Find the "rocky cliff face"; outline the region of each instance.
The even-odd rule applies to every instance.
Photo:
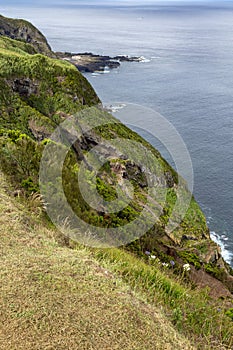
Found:
[[[12,39],[25,41],[27,43],[31,44],[35,49],[37,53],[45,54],[50,57],[55,57],[55,55],[52,51],[45,37],[39,30],[26,20],[18,19],[13,19],[4,17],[0,15],[0,35],[8,37]]]

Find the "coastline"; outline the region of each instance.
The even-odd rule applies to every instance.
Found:
[[[67,22],[67,23],[65,21],[66,19],[63,13],[63,21],[66,24],[70,24],[72,29],[67,33],[62,30],[62,32],[61,30],[62,35],[58,40],[58,36],[54,35],[58,32],[58,27],[56,22],[55,19],[48,32],[46,32],[47,28],[47,23],[46,16],[41,16],[41,19],[38,24],[40,26],[41,30],[45,32],[48,37],[48,38],[52,45],[56,50],[57,51],[63,50],[64,47],[67,51],[69,51],[76,50],[77,47],[77,53],[78,52],[83,52],[88,51],[90,46],[94,53],[102,52],[102,48],[106,54],[109,54],[108,48],[109,47],[111,48],[108,43],[109,43],[109,37],[106,37],[106,40],[107,44],[105,44],[104,39],[102,35],[102,30],[98,33],[100,34],[96,36],[96,41],[95,38],[95,32],[94,35],[94,40],[92,37],[92,33],[88,31],[86,35],[86,22],[82,23],[79,19],[79,31],[77,34],[76,38],[73,37],[69,34],[75,29],[75,25],[77,21],[76,18],[82,18],[83,15],[82,10],[78,9],[77,12],[73,11],[72,12],[74,13],[73,18],[75,18],[72,23],[72,18],[68,17]],[[177,46],[175,44],[174,47],[174,51],[173,50],[167,51],[163,51],[165,50],[167,45],[167,40],[165,39],[171,39],[173,38],[169,36],[170,34],[168,30],[166,30],[166,27],[169,28],[169,17],[166,26],[162,27],[164,30],[165,35],[163,35],[164,39],[164,44],[161,44],[161,49],[159,53],[158,51],[158,55],[160,55],[161,61],[163,58],[171,60],[172,59],[174,63],[177,62],[177,59],[182,59],[182,57],[178,52],[177,58],[171,58],[169,52],[172,51],[171,55],[175,56],[176,54],[176,50]],[[103,80],[106,80],[111,78],[115,79],[115,77],[117,77],[122,74],[124,70],[124,68],[119,70],[118,69],[114,70],[109,74],[105,74],[101,79],[100,77],[100,73],[93,73],[88,76],[93,80],[91,81],[95,80],[98,85],[99,81],[101,85]],[[205,165],[203,168],[207,168],[211,169],[211,175],[214,179],[213,183],[214,184],[210,183],[208,188],[208,184],[206,185],[207,191],[212,192],[214,188],[216,181],[217,175],[215,178],[214,171],[213,161],[208,162],[208,159],[204,159],[203,161]],[[222,240],[222,243],[226,245],[230,248],[231,252],[233,252],[233,239],[231,227],[231,220],[228,219],[228,226],[225,230],[226,234],[229,238],[228,242]],[[39,18],[38,14],[38,10],[36,11],[35,12],[35,16],[34,14],[31,10],[27,12],[25,8],[24,8],[20,15],[20,12],[18,8],[17,12],[17,16],[19,16],[19,14],[22,18],[26,13],[28,18],[32,18],[35,23],[36,23],[37,17]],[[200,191],[202,194],[203,192],[203,197],[199,198],[200,203],[204,202],[207,207],[209,204],[209,207],[214,209],[214,203],[212,207],[212,205],[211,200],[203,200],[203,199],[205,192],[202,187]],[[208,61],[208,46],[204,49],[203,56],[205,58],[203,61],[204,68],[205,66],[205,62],[207,62],[210,66],[211,68],[211,62]],[[161,96],[163,92],[164,95],[163,84],[158,84],[160,89],[161,89],[161,93],[156,93],[156,98],[160,99],[162,101],[160,105],[164,104],[165,105],[163,98]],[[215,230],[216,228],[216,233],[219,235],[220,239],[222,235],[222,231],[218,228],[221,226],[221,222],[220,224],[215,227],[213,224],[211,230]],[[13,10],[6,6],[4,10],[8,16],[14,15],[15,13],[15,9]],[[204,182],[207,177],[205,176],[206,174],[201,168],[200,171],[200,181]],[[216,95],[212,102],[216,99],[216,107],[214,103],[212,103],[214,109],[214,105],[215,106],[217,110],[217,104],[222,108],[221,102],[220,100]],[[119,43],[117,33],[115,30],[114,32],[116,35],[116,42],[115,47],[117,47],[117,49],[122,46],[120,46],[120,41]],[[193,98],[194,109],[197,108],[197,109],[201,108],[201,104],[196,104],[195,97],[194,95]],[[108,30],[111,29],[112,25],[111,20],[110,23],[106,22],[105,25]],[[191,18],[190,21],[190,30],[194,35],[196,31],[193,31],[192,22]],[[213,32],[209,30],[209,33],[213,33],[210,35],[216,35],[214,28],[218,28],[219,26],[220,25],[216,25],[215,27],[214,25]],[[206,108],[205,110],[205,105],[203,110],[205,114],[211,116],[211,114],[212,113],[208,114],[210,111]],[[150,57],[147,51],[141,51],[139,52],[146,55],[146,57]],[[197,144],[201,144],[201,136],[199,140],[198,137],[199,136],[195,136],[197,140]],[[230,183],[229,180],[229,176],[226,175],[225,180],[225,183]],[[229,208],[229,201],[226,200],[224,206]],[[123,54],[125,52],[130,52],[130,51],[124,47],[122,50]],[[188,71],[188,76],[192,78],[192,70],[191,68],[189,73]],[[160,39],[159,31],[158,33],[158,37],[156,40],[160,43],[161,37]],[[193,46],[190,41],[190,53],[192,53],[192,49],[194,45]],[[224,186],[220,186],[219,189],[222,193],[224,189]],[[215,60],[216,66],[216,72],[218,68],[218,60]],[[209,133],[210,134],[214,134],[214,130],[210,128]],[[185,51],[185,45],[184,47],[184,53],[188,54],[187,45]],[[218,199],[218,196],[216,196],[216,193],[213,193],[213,199],[216,198]],[[118,50],[117,52],[116,50],[110,53],[111,54],[118,54]],[[93,41],[88,41],[86,37],[91,37]],[[66,44],[71,37],[71,45]],[[213,80],[213,84],[211,85],[214,89],[214,75],[212,75]],[[104,73],[109,73],[109,70],[104,71],[106,72],[101,72],[101,76]],[[192,113],[190,117],[190,118],[194,119],[194,114],[196,113]],[[122,28],[118,28],[121,29],[125,29],[124,23],[122,23]],[[201,129],[204,130],[203,126],[204,126],[204,122],[203,124],[201,122]],[[176,23],[174,20],[174,29],[177,28]],[[213,53],[213,58],[217,51],[215,50],[211,53]],[[157,74],[158,78],[164,78],[160,75],[162,74]],[[102,19],[107,18],[107,15],[104,14]],[[220,151],[221,155],[221,159],[224,159],[222,152]],[[229,165],[231,161],[230,157],[227,161]],[[147,45],[142,44],[143,49],[148,47],[145,46]],[[87,43],[88,48],[86,45],[82,45],[82,42]],[[216,164],[218,164],[217,161],[218,161],[218,157],[216,155]],[[92,18],[93,22],[93,24],[95,20],[96,16]],[[222,32],[224,30],[224,26],[222,27],[220,26]],[[202,103],[207,105],[207,102],[203,101],[201,101]],[[218,217],[215,214],[216,214],[216,210],[215,210],[214,217],[214,218]],[[228,70],[229,71],[230,71],[226,61],[226,66]],[[142,18],[141,17],[140,23],[144,24],[143,23]],[[227,82],[227,76],[231,76],[228,74],[225,75]],[[186,23],[186,19],[184,15],[184,23]],[[174,88],[174,95],[176,94],[176,90]],[[142,26],[142,33],[144,36],[143,28]],[[207,40],[207,42],[212,42],[212,40]],[[201,47],[200,42],[197,47]],[[228,84],[228,88],[233,85]],[[229,189],[228,193],[230,193],[232,189]],[[48,10],[44,11],[45,15],[46,14]],[[135,81],[132,85],[136,86]],[[171,108],[174,107],[170,102]],[[101,43],[99,47],[98,45],[99,41]],[[151,53],[151,55],[156,55],[155,53]],[[232,59],[229,59],[229,62],[232,62]],[[232,109],[229,104],[229,110]],[[219,140],[219,144],[221,145],[221,140]],[[81,46],[78,46],[78,45],[80,41]],[[182,91],[182,86],[181,88],[181,92],[184,93],[184,91]],[[114,42],[112,42],[112,46],[114,46]],[[208,89],[206,86],[206,90],[208,93]],[[54,7],[53,10],[52,14],[54,14]],[[224,95],[224,89],[223,92],[221,95]],[[213,16],[214,16],[214,11],[212,12]],[[138,22],[136,22],[137,27],[138,26]],[[195,55],[195,60],[197,60],[197,58]],[[158,62],[158,67],[160,64],[160,62]],[[168,94],[170,92],[168,87]],[[211,102],[211,97],[209,94],[209,96]],[[189,114],[189,112],[187,112],[187,117]],[[58,13],[60,10],[57,8]],[[65,10],[63,9],[62,9],[62,13]],[[154,23],[158,22],[159,23],[158,21],[154,21]],[[148,24],[150,24],[150,21],[148,21]],[[200,24],[200,25],[202,29],[202,24]],[[85,33],[83,29],[83,27],[85,29]],[[171,35],[173,35],[173,32],[171,32]],[[114,76],[110,77],[110,76],[114,74]],[[216,123],[210,123],[213,125]],[[229,149],[231,148],[227,147],[225,148]],[[224,210],[224,207],[220,209]],[[208,30],[207,33],[206,31],[208,38]],[[131,51],[131,47],[129,44],[130,49]],[[208,150],[207,152],[206,151],[208,157]],[[193,44],[196,42],[194,40]],[[226,55],[221,55],[222,57]],[[189,62],[185,59],[187,63]],[[205,69],[206,69],[208,73],[208,71],[206,67]],[[119,71],[121,71],[121,72],[119,75]],[[182,82],[185,84],[184,80]],[[116,90],[116,95],[117,93],[117,88]],[[227,141],[227,136],[226,138],[226,143]],[[190,150],[192,146],[191,144],[190,148]],[[93,77],[90,76],[93,74]],[[164,10],[164,14],[165,16],[165,12]],[[197,39],[198,41],[198,37],[197,35]],[[224,76],[224,72],[223,70],[223,74]],[[181,79],[182,81],[182,77],[180,77]],[[181,127],[181,131],[182,133],[182,129]],[[194,128],[194,132],[195,134],[195,130]],[[189,138],[189,134],[187,138]],[[208,215],[206,212],[206,216]],[[233,262],[232,260],[232,264],[233,266]],[[153,25],[152,28],[154,29]],[[189,139],[192,139],[192,135],[191,138]],[[218,21],[215,22],[218,23]],[[210,25],[207,26],[210,27]],[[173,41],[170,42],[173,43]],[[137,54],[137,52],[134,53]],[[230,100],[227,101],[230,102]],[[213,202],[215,202],[214,199]],[[58,23],[58,18],[57,21]],[[184,39],[185,41],[185,36]],[[165,53],[166,55],[163,54]],[[187,58],[189,57],[188,55]],[[223,69],[223,64],[222,67]],[[127,66],[126,69],[128,68]],[[203,79],[205,78],[204,76]],[[104,87],[104,82],[103,85]],[[188,91],[188,86],[187,89]],[[166,105],[165,108],[166,110]],[[175,117],[177,116],[176,114]]]
[[[212,241],[218,245],[221,251],[221,254],[226,263],[233,268],[233,261],[232,263],[233,252],[229,249],[227,244],[225,243],[229,240],[228,239],[223,233],[218,233],[213,230],[210,225],[210,218],[206,212],[205,216],[207,221],[207,224],[210,230],[210,237]],[[111,113],[117,118],[117,112],[125,107],[125,103],[119,103],[121,104],[117,104],[109,106],[107,110]],[[141,136],[145,138],[145,135],[141,135]],[[202,208],[203,212],[206,210]],[[150,142],[149,138],[147,141]]]
[[[105,88],[104,82],[108,81],[117,90],[128,91],[113,78],[120,76],[131,84],[127,87],[136,96],[138,84],[133,84],[131,78],[143,75],[143,68],[128,64],[111,74],[103,74],[118,68],[123,60],[128,61],[137,57],[122,56],[122,61],[111,68],[105,63],[115,58],[88,53],[59,57],[53,52],[55,59],[39,53],[28,43],[0,36],[1,90],[2,109],[0,137],[1,149],[0,189],[2,218],[2,309],[3,338],[1,348],[42,348],[113,349],[159,349],[194,350],[231,349],[233,344],[233,270],[225,260],[218,244],[214,242],[209,222],[193,192],[187,173],[183,171],[173,150],[177,150],[186,168],[193,170],[192,164],[188,167],[178,141],[167,144],[170,139],[167,131],[160,142],[170,151],[175,166],[164,157],[157,147],[132,126],[137,125],[146,131],[146,120],[150,126],[148,134],[157,135],[158,130],[167,130],[160,119],[153,128],[155,117],[148,120],[146,111],[127,113],[127,103],[113,103],[108,107],[88,78],[98,81]],[[106,89],[107,97],[116,97],[111,90]],[[151,64],[144,67],[151,75]],[[118,118],[123,107],[125,117]],[[127,78],[127,71],[131,71],[131,77]],[[93,77],[102,74],[101,79]],[[154,85],[159,81],[153,78]],[[143,91],[145,85],[139,84]]]
[[[91,52],[80,53],[60,52],[56,52],[57,57],[63,60],[69,61],[71,63],[76,66],[79,71],[83,73],[103,73],[110,69],[115,69],[120,67],[121,62],[143,62],[148,61],[142,56],[117,55],[112,57],[110,56],[94,54]]]
[[[220,247],[222,256],[225,261],[233,268],[233,264],[230,262],[232,261],[233,253],[232,251],[228,249],[228,247],[225,242],[227,240],[225,235],[220,235],[218,234],[214,231],[210,231],[210,236],[212,240],[213,241]]]
[[[186,212],[187,216],[182,226],[180,225],[176,235],[166,231],[167,212],[162,213],[159,224],[160,228],[163,233],[163,242],[160,233],[158,241],[156,228],[155,230],[154,241],[151,247],[148,247],[149,241],[141,242],[142,249],[156,250],[158,254],[169,256],[172,251],[179,264],[186,263],[193,263],[195,268],[198,261],[198,268],[208,268],[213,275],[219,273],[219,269],[223,270],[224,278],[227,284],[232,284],[231,279],[228,279],[228,265],[223,261],[219,247],[210,239],[209,232],[204,216],[194,198],[190,203],[190,210]],[[64,89],[64,95],[69,101],[69,106],[64,107],[62,99],[55,99],[56,104],[54,106],[54,94],[47,95],[48,103],[53,105],[55,110],[60,110],[60,102],[65,112],[70,114],[72,105],[75,111],[77,107],[78,94],[84,93],[85,97],[80,95],[81,108],[85,108],[85,105],[91,105],[101,102],[95,90],[80,73],[80,69],[77,69],[81,59],[83,63],[81,67],[85,67],[85,64],[92,65],[92,70],[96,71],[101,63],[101,69],[105,69],[106,65],[114,59],[114,57],[105,56],[94,55],[90,53],[78,54],[66,53],[56,57],[61,61],[55,60],[59,67],[63,65],[73,73],[67,76],[71,79],[70,84],[72,88],[71,90],[73,94],[77,90],[75,95],[66,95],[68,90],[62,85],[60,86]],[[168,185],[171,195],[175,198],[177,189],[177,173],[165,160],[160,154],[158,154],[165,171],[170,180]],[[32,76],[30,81],[21,80],[20,85],[25,87],[23,91],[16,86],[13,80],[13,91],[19,92],[20,96],[26,96],[30,98],[31,93],[39,95],[40,91],[34,89],[33,80],[34,76]],[[139,186],[139,191],[144,188],[143,176],[138,179],[138,171],[135,165],[129,167],[129,178],[133,177]],[[30,132],[40,141],[46,134],[44,129],[41,136],[38,130],[38,126],[29,122]],[[129,62],[134,61],[140,62],[146,60],[142,57],[115,56],[119,61],[117,65],[118,67],[121,61]],[[86,89],[80,89],[79,85],[73,85],[73,74],[80,74],[80,79],[84,79],[82,84],[86,84]],[[28,61],[34,60],[35,57],[43,62],[39,62],[44,65],[45,59],[37,56],[28,56]],[[118,132],[127,132],[127,137],[133,132],[132,130],[122,131],[126,127],[123,123]],[[173,199],[169,197],[167,200],[167,206],[171,208]],[[204,251],[199,251],[199,241],[204,245]],[[153,152],[160,153],[151,145],[147,145],[153,148]],[[63,83],[60,75],[57,83]],[[132,137],[140,137],[136,132]],[[73,64],[64,64],[67,60]],[[79,153],[77,149],[78,156],[83,157]],[[132,176],[132,171],[137,173]],[[139,171],[143,174],[143,168]],[[197,259],[193,262],[193,256]],[[127,214],[123,219],[128,218]],[[143,143],[147,141],[141,139]],[[147,244],[144,248],[142,244]],[[30,89],[26,88],[29,84]],[[191,240],[193,244],[190,247]],[[26,49],[30,50],[27,45]],[[48,131],[45,136],[49,135]],[[82,146],[86,149],[86,145]],[[85,142],[90,142],[89,139]],[[185,251],[186,247],[188,251]]]

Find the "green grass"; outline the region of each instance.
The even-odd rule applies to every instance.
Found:
[[[99,250],[93,252],[94,256],[105,266],[122,277],[134,290],[144,296],[148,302],[153,303],[160,306],[176,325],[177,329],[193,340],[199,349],[205,348],[205,340],[207,348],[214,349],[218,349],[217,344],[223,343],[227,344],[230,349],[233,344],[233,324],[228,317],[224,316],[229,304],[226,300],[225,307],[223,301],[218,302],[212,300],[209,296],[207,289],[195,289],[190,285],[185,283],[185,273],[181,276],[177,277],[167,267],[163,267],[157,259],[155,263],[151,260],[150,264],[124,251],[117,249],[111,249],[109,250]]]
[[[35,52],[44,54],[51,57],[55,56],[50,47],[46,39],[40,31],[29,22],[25,20],[21,19],[14,19],[5,17],[0,14],[0,26],[1,30],[0,31],[1,35],[5,35],[14,38],[19,42],[24,44],[25,41],[30,42],[31,47],[33,47],[33,51],[28,52],[31,53],[35,53]]]
[[[230,317],[231,310],[227,312],[223,301],[214,301],[208,295],[207,291],[193,289],[184,280],[185,276],[177,277],[169,270],[161,265],[158,260],[146,262],[125,251],[118,249],[89,249],[70,242],[48,223],[40,209],[39,197],[31,196],[27,205],[20,199],[11,198],[5,191],[9,191],[9,185],[0,172],[0,226],[1,248],[0,261],[1,265],[0,282],[1,303],[0,308],[0,320],[2,324],[0,336],[0,349],[81,349],[135,349],[139,350],[170,349],[232,349],[233,324]]]
[[[2,36],[1,35],[0,46],[1,52],[9,53],[10,52],[16,55],[17,53],[21,55],[32,54],[36,54],[36,50],[35,49],[32,45],[22,41],[16,41],[12,39]]]
[[[1,324],[0,335],[0,350],[59,349],[94,350],[98,349],[155,350],[173,349],[188,350],[195,349],[187,338],[179,334],[160,307],[147,302],[127,283],[123,279],[98,261],[89,250],[82,247],[71,249],[64,245],[65,239],[55,230],[43,224],[43,220],[39,218],[40,213],[36,198],[31,198],[30,205],[32,213],[18,201],[9,197],[4,190],[10,187],[0,172],[0,233],[1,247],[0,261],[1,265],[0,278],[0,320]]]
[[[41,138],[48,136],[62,119],[61,115],[66,116],[76,112],[87,106],[99,103],[99,100],[94,90],[88,82],[78,71],[74,66],[65,61],[49,58],[40,54],[34,54],[33,47],[29,44],[0,36],[0,99],[1,107],[0,122],[1,128],[10,129],[17,129],[35,138]],[[15,79],[23,81],[27,80],[30,85],[30,89],[27,95],[23,95],[13,88]]]

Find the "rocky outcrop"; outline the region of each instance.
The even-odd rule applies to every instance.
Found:
[[[0,15],[0,35],[8,37],[12,39],[24,41],[30,44],[34,47],[36,52],[46,55],[50,57],[55,57],[55,55],[52,51],[44,35],[35,27],[30,23],[25,20],[19,19],[13,19],[4,17]]]
[[[15,79],[11,82],[13,91],[18,93],[21,97],[28,97],[32,94],[36,94],[37,92],[37,88],[38,84],[37,84],[30,79],[28,78],[24,78],[22,79]]]
[[[120,67],[120,62],[139,62],[143,61],[144,57],[139,57],[133,56],[135,57],[125,56],[121,55],[112,57],[110,56],[106,56],[96,55],[92,53],[69,53],[67,52],[63,53],[58,51],[57,56],[74,64],[81,72],[90,73],[99,72],[103,72],[107,69],[112,69]]]

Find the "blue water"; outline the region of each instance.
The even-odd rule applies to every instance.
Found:
[[[100,54],[125,54],[143,56],[151,61],[144,63],[123,63],[119,69],[98,76],[86,75],[103,101],[123,101],[137,103],[153,108],[167,118],[177,129],[186,144],[192,158],[194,173],[194,195],[205,212],[213,238],[221,244],[226,260],[233,265],[233,183],[232,179],[233,169],[233,6],[231,2],[223,3],[216,2],[203,4],[199,3],[177,5],[173,4],[168,5],[132,6],[77,6],[74,1],[70,6],[60,1],[60,5],[45,8],[24,6],[2,6],[2,14],[14,17],[24,17],[31,21],[42,30],[47,37],[54,50],[79,52],[90,51]]]

